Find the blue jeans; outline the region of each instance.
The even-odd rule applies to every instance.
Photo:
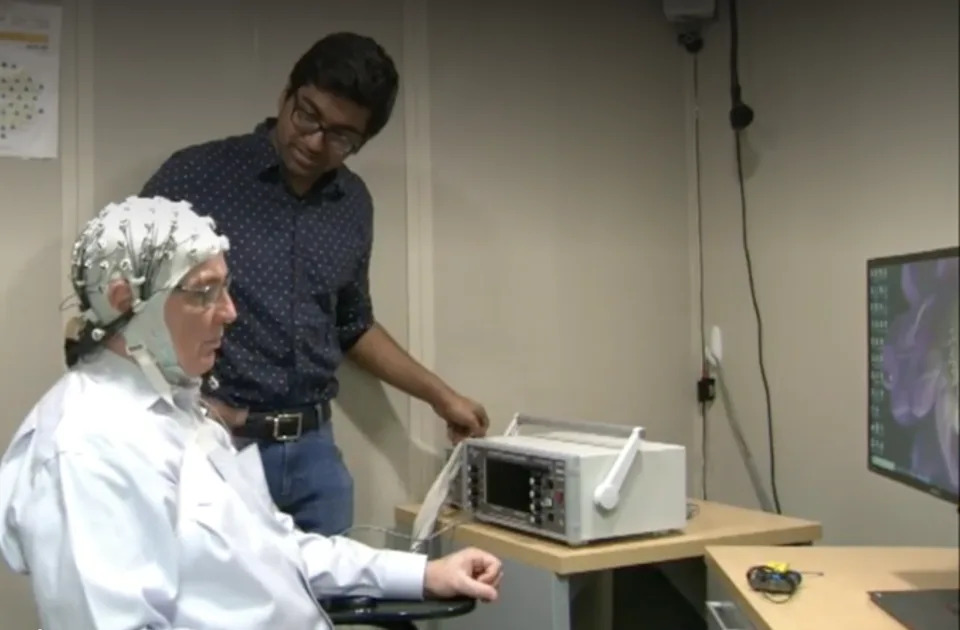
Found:
[[[279,509],[290,516],[301,530],[329,536],[342,533],[353,525],[354,481],[335,442],[332,425],[328,419],[317,430],[305,432],[298,440],[287,442],[260,442],[259,446],[266,479],[273,499]]]

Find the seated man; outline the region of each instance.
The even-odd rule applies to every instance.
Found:
[[[489,554],[471,548],[431,562],[419,554],[372,548],[345,538],[302,533],[272,504],[255,445],[237,452],[225,428],[200,406],[200,377],[212,368],[223,331],[237,316],[228,291],[227,240],[215,233],[212,222],[195,214],[188,204],[159,199],[132,198],[108,207],[88,223],[73,249],[72,279],[84,318],[76,338],[67,342],[68,370],[31,410],[0,463],[0,550],[12,569],[30,576],[43,630],[145,629],[316,630],[332,626],[316,599],[346,595],[417,599],[463,595],[487,601],[497,598],[501,563]]]

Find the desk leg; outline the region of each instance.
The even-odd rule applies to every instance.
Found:
[[[549,620],[545,619],[541,622],[543,627],[553,630],[571,630],[571,594],[570,581],[568,577],[551,574],[549,578],[550,605]]]

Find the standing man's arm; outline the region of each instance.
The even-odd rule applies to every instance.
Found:
[[[374,323],[357,341],[348,352],[348,356],[361,367],[381,380],[431,405],[435,412],[447,422],[451,440],[456,441],[467,436],[481,436],[485,434],[489,423],[485,410],[480,404],[459,394],[436,375],[421,365],[398,344],[380,324]]]
[[[369,288],[369,265],[370,253],[369,248],[353,282],[339,292],[337,303],[337,321],[341,346],[349,358],[366,371],[386,383],[428,404],[447,424],[449,438],[455,443],[464,437],[485,435],[489,422],[486,412],[480,404],[458,393],[440,378],[418,362],[404,350],[374,318]]]

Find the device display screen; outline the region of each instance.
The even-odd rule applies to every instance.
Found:
[[[530,499],[530,469],[526,466],[496,459],[488,458],[486,462],[486,500],[488,504],[494,505],[517,511],[525,512],[529,511]]]

